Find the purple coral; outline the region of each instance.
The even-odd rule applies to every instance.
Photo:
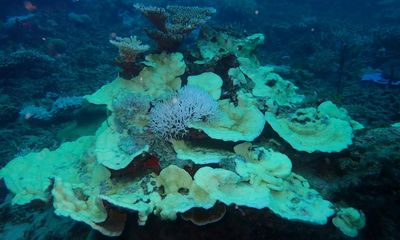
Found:
[[[185,86],[174,96],[167,101],[157,103],[150,112],[150,122],[149,127],[152,132],[159,137],[170,140],[174,138],[179,138],[183,136],[187,133],[188,125],[193,122],[206,121],[215,116],[218,108],[218,104],[212,97],[212,96],[205,91],[199,88],[190,86]]]

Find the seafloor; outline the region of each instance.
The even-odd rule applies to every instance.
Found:
[[[235,39],[243,39],[255,33],[262,33],[266,39],[250,54],[257,57],[260,65],[273,66],[282,78],[291,82],[298,87],[297,94],[306,96],[299,107],[316,106],[328,100],[347,110],[348,116],[365,127],[352,133],[352,144],[338,152],[300,151],[289,144],[268,123],[256,141],[287,155],[292,161],[293,171],[307,179],[311,186],[337,207],[352,207],[361,211],[366,217],[365,227],[360,229],[355,239],[400,239],[400,188],[400,123],[400,99],[400,2],[384,0],[324,1],[308,0],[264,1],[260,0],[186,1],[170,1],[156,0],[141,3],[162,6],[177,4],[215,7],[217,11],[206,23],[192,31],[180,45],[165,49],[170,52],[181,52],[186,64],[186,71],[181,76],[183,83],[187,82],[187,77],[205,72],[216,72],[222,79],[225,98],[234,101],[233,93],[239,89],[231,86],[229,68],[239,66],[237,53],[229,53],[200,66],[194,62],[199,59],[200,43],[212,34],[226,34]],[[144,30],[152,26],[128,0],[105,1],[79,0],[47,0],[27,1],[1,0],[0,5],[0,167],[4,167],[12,159],[47,148],[55,151],[63,142],[74,141],[84,135],[93,135],[110,113],[106,108],[81,105],[65,112],[56,112],[57,116],[32,119],[32,113],[23,111],[28,105],[51,109],[58,98],[80,97],[91,94],[112,81],[118,76],[129,79],[137,75],[142,66],[122,64],[117,48],[109,42],[117,37],[137,36],[144,44],[150,44],[148,53],[160,54],[163,46],[152,40]],[[159,216],[150,215],[145,226],[137,226],[137,212],[128,211],[125,227],[121,235],[115,239],[344,239],[350,239],[332,224],[317,225],[281,218],[266,208],[260,209],[232,205],[227,207],[224,217],[218,221],[204,226],[197,226],[178,217],[175,221],[162,221]],[[33,201],[26,205],[11,205],[13,195],[2,180],[0,187],[0,240],[39,239],[113,239],[102,235],[85,223],[56,215],[51,202]],[[378,73],[382,79],[365,79],[366,74]],[[222,148],[229,148],[236,145],[228,141]],[[287,105],[279,111],[287,112]]]

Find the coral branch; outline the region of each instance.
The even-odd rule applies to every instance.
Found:
[[[120,37],[116,37],[115,40],[110,40],[110,43],[118,48],[120,56],[123,58],[125,62],[135,62],[136,58],[137,55],[146,51],[149,49],[149,45],[143,45],[141,41],[136,38],[136,36],[131,36],[129,37],[122,38]]]

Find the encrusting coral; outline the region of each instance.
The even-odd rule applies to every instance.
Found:
[[[347,235],[355,236],[365,223],[363,215],[359,212],[338,209],[316,191],[304,177],[293,172],[291,158],[273,148],[263,146],[258,139],[267,123],[296,150],[311,152],[332,152],[344,150],[352,141],[352,132],[358,128],[345,111],[330,102],[326,102],[317,107],[304,107],[303,96],[296,93],[297,87],[274,72],[274,68],[262,66],[250,56],[237,56],[240,66],[226,70],[226,76],[248,82],[234,92],[236,99],[226,97],[222,76],[208,71],[188,78],[187,85],[182,87],[181,77],[186,71],[186,64],[182,53],[163,53],[146,55],[143,67],[137,75],[128,80],[119,77],[92,94],[84,97],[90,104],[105,106],[110,114],[93,136],[84,136],[72,142],[66,142],[53,152],[47,149],[12,159],[0,172],[0,176],[13,195],[12,204],[24,205],[36,200],[53,203],[55,214],[86,223],[106,236],[117,236],[122,233],[127,214],[132,211],[137,212],[138,225],[144,225],[152,213],[164,220],[173,220],[184,214],[184,218],[199,224],[211,223],[222,218],[225,212],[224,207],[213,213],[215,204],[243,206],[258,209],[267,208],[273,213],[287,220],[323,225],[336,213],[334,224]],[[151,17],[161,33],[166,34],[174,33],[172,24],[186,26],[187,32],[180,30],[176,32],[184,35],[195,28],[186,24],[201,25],[213,10],[207,9],[198,9],[181,16],[168,19],[167,15],[181,14],[185,7],[149,8],[137,5],[147,16]],[[201,209],[210,213],[208,217],[196,218],[192,209]],[[204,17],[188,21],[194,13]],[[121,52],[127,51],[121,44]],[[260,91],[254,86],[262,86]],[[337,128],[343,131],[337,134]],[[164,137],[168,141],[159,141]]]

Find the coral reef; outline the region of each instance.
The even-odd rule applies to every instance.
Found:
[[[292,161],[284,154],[267,147],[255,144],[254,140],[262,134],[266,120],[274,127],[270,114],[279,114],[284,108],[298,111],[296,120],[299,125],[312,122],[312,130],[317,137],[324,137],[326,125],[339,123],[348,127],[344,138],[328,135],[329,141],[321,141],[316,150],[329,152],[342,150],[351,143],[352,121],[345,110],[337,108],[332,102],[323,103],[317,108],[299,108],[297,102],[302,102],[303,98],[297,98],[296,104],[289,104],[295,94],[296,87],[283,79],[271,69],[259,66],[257,61],[246,59],[238,60],[244,63],[239,70],[256,86],[257,76],[274,75],[273,84],[266,84],[277,94],[270,96],[277,108],[270,107],[261,100],[265,96],[256,92],[254,87],[236,89],[237,102],[221,98],[221,92],[225,91],[221,78],[217,74],[208,72],[189,78],[186,86],[181,87],[180,77],[185,71],[185,61],[180,53],[146,55],[145,66],[135,78],[129,80],[118,78],[92,94],[84,97],[90,104],[105,105],[111,113],[97,130],[95,135],[81,137],[71,142],[65,142],[53,151],[47,149],[15,158],[0,170],[0,177],[4,179],[6,186],[14,195],[11,203],[21,205],[28,204],[35,200],[52,201],[56,215],[68,217],[85,223],[108,237],[122,235],[128,211],[138,212],[138,225],[145,225],[152,213],[164,220],[176,220],[180,214],[194,208],[211,209],[217,201],[225,204],[260,209],[266,208],[282,218],[321,225],[327,224],[328,218],[335,213],[334,204],[324,198],[300,175],[292,172]],[[76,98],[59,98],[52,105],[52,109],[75,108]],[[160,139],[170,140],[163,147],[173,148],[174,152],[160,157]],[[206,134],[202,139],[204,146],[192,135],[187,133],[190,127]],[[207,147],[208,140],[219,143],[213,148]],[[336,142],[341,147],[331,150],[331,144]],[[235,146],[229,143],[247,141]],[[307,134],[310,130],[297,131]],[[336,220],[335,225],[342,227]]]

